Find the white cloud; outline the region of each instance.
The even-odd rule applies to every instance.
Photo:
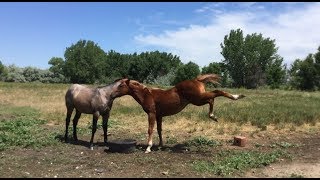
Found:
[[[231,11],[219,10],[218,4],[211,4],[201,9],[197,10],[197,12],[209,11],[209,8],[214,8],[209,12],[220,12],[212,15],[212,21],[206,25],[190,25],[187,27],[180,28],[174,31],[163,31],[163,33],[155,35],[151,34],[135,36],[135,40],[146,47],[151,46],[164,49],[179,56],[181,60],[185,63],[191,60],[203,67],[214,61],[218,62],[222,59],[220,43],[222,43],[224,36],[229,34],[230,30],[239,28],[243,30],[244,35],[254,33],[262,33],[263,37],[277,40],[275,44],[279,47],[278,54],[284,58],[284,63],[291,64],[297,58],[304,58],[310,53],[315,53],[320,43],[320,33],[318,33],[320,26],[320,3],[308,3],[300,8],[287,8],[281,12],[276,13],[267,8],[259,4],[254,4],[250,3],[241,5],[247,7],[242,11]],[[258,8],[253,9],[253,5]]]

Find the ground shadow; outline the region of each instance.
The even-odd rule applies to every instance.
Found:
[[[155,152],[160,151],[168,152],[173,153],[190,153],[188,154],[197,153],[205,153],[206,151],[205,149],[201,148],[197,148],[191,147],[186,143],[177,143],[179,144],[166,145],[160,146],[156,144],[152,146],[151,151]],[[90,142],[79,139],[76,141],[72,138],[74,137],[69,137],[69,138],[68,142],[65,142],[64,135],[59,135],[55,136],[55,139],[59,140],[60,142],[74,145],[81,146],[88,148],[90,148]],[[129,152],[120,152],[121,153],[128,153],[141,152],[145,152],[146,148],[147,148],[147,144],[143,144],[137,143],[134,150]],[[108,145],[103,142],[96,142],[95,144],[94,142],[94,147],[105,147],[104,152],[109,153],[119,153],[119,152],[115,152],[110,150]]]
[[[61,142],[69,144],[83,146],[89,148],[90,148],[90,142],[88,141],[84,141],[80,139],[79,138],[76,142],[73,138],[68,138],[70,139],[66,142],[64,138],[64,135],[59,134],[61,135],[56,135],[55,138],[56,139],[60,141]],[[95,146],[102,147],[107,145],[103,142],[97,142],[92,144]]]
[[[151,149],[152,152],[158,152],[158,151],[162,152],[166,151],[164,152],[181,153],[188,153],[190,152],[188,148],[185,144],[176,144],[178,145],[171,146],[167,146],[165,145],[161,147],[158,145],[153,145]],[[145,152],[147,145],[143,144],[138,144],[135,146],[135,150],[126,152],[116,152],[112,151],[107,147],[104,151],[107,153],[128,153],[141,152]]]
[[[185,153],[189,151],[190,150],[188,146],[185,144],[176,144],[172,146],[168,145],[158,146],[160,145],[153,145],[151,149],[151,151],[164,151],[176,153]],[[137,144],[136,147],[138,150],[145,151],[147,147],[147,145],[145,144]]]

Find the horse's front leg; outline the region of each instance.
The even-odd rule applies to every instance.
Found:
[[[98,113],[100,112],[95,112],[93,115],[92,131],[92,134],[90,142],[90,149],[93,150],[93,141],[94,137],[97,127],[97,122],[100,114]]]
[[[156,117],[155,113],[149,113],[148,116],[148,121],[149,125],[148,130],[148,146],[145,152],[145,153],[149,153],[151,152],[151,148],[153,144],[152,145],[152,141],[153,129],[156,121]]]
[[[104,134],[104,142],[107,146],[107,140],[108,130],[108,126],[109,112],[108,112],[102,116],[103,118],[103,125],[102,123]]]
[[[157,120],[156,118],[157,122],[157,130],[159,138],[159,146],[163,147],[161,146],[163,146],[162,133],[162,117],[161,116],[157,116]]]

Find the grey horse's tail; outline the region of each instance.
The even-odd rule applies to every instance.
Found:
[[[72,97],[72,93],[70,92],[72,92],[71,88],[69,88],[66,93],[65,96],[65,104],[67,108],[69,108],[73,107]]]

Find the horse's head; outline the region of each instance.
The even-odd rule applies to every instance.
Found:
[[[113,82],[115,83],[114,86],[116,88],[115,91],[117,92],[117,96],[119,96],[128,95],[130,92],[129,85],[128,87],[129,79],[127,78],[120,78],[122,79],[118,79]]]
[[[131,95],[133,92],[136,92],[144,89],[145,88],[147,87],[141,83],[137,82],[139,81],[133,80],[128,80],[127,83],[128,86],[130,90]]]

